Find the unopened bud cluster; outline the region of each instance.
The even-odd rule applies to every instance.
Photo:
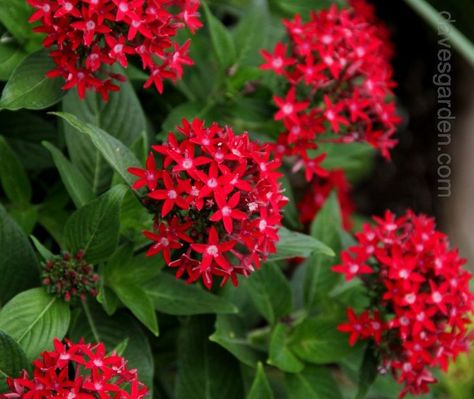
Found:
[[[42,275],[42,282],[46,287],[48,292],[62,298],[67,302],[77,299],[84,301],[88,295],[97,296],[97,291],[96,287],[99,276],[94,271],[94,267],[85,260],[83,251],[78,251],[74,256],[66,252],[61,256],[57,256],[48,260],[43,264]]]

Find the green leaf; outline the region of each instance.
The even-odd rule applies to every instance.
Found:
[[[215,326],[215,332],[208,338],[213,342],[218,344],[230,352],[241,362],[251,367],[255,367],[259,361],[263,360],[263,353],[257,350],[252,346],[250,341],[246,338],[246,330],[239,316],[240,315],[217,315]]]
[[[153,227],[153,219],[147,209],[143,205],[139,198],[133,190],[129,190],[125,196],[122,203],[120,219],[120,234],[130,242],[134,243],[135,248],[142,248],[150,244],[149,240],[144,236],[143,231],[147,230],[151,231]],[[160,265],[164,264],[164,259],[160,256],[153,258],[155,264]],[[141,256],[142,260],[145,257]]]
[[[9,336],[0,330],[0,393],[5,392],[7,388],[6,380],[7,376],[12,378],[19,377],[22,370],[28,368],[28,365],[25,354],[19,345]]]
[[[22,165],[4,137],[0,136],[0,169],[1,171],[0,178],[4,191],[8,198],[14,205],[27,206],[31,200],[32,192],[31,186],[26,173]]]
[[[286,374],[286,384],[289,398],[294,399],[342,399],[343,397],[329,369],[315,366],[307,366],[301,373],[295,374]]]
[[[288,199],[288,204],[284,207],[283,214],[285,219],[291,227],[297,230],[302,227],[301,223],[299,219],[299,212],[296,206],[296,202],[291,185],[290,180],[285,174],[280,179],[284,190],[284,194]]]
[[[246,397],[246,399],[273,399],[274,397],[273,393],[267,378],[266,377],[264,369],[262,363],[258,363],[256,375],[249,393]]]
[[[134,166],[140,166],[139,162],[131,150],[123,143],[105,131],[90,123],[84,122],[79,119],[74,115],[65,113],[56,113],[54,114],[62,118],[70,125],[91,139],[93,144],[100,153],[95,154],[94,158],[97,162],[94,163],[93,173],[101,174],[102,166],[100,166],[100,159],[99,155],[102,154],[105,159],[125,181],[128,185],[132,185],[135,179],[132,175],[128,173],[128,168]],[[93,179],[93,191],[96,192],[105,185]],[[71,154],[80,153],[81,147],[73,149]],[[79,162],[73,158],[73,163],[77,164]],[[85,144],[85,151],[90,151]]]
[[[138,286],[128,283],[125,280],[120,282],[115,282],[112,286],[114,291],[122,302],[155,336],[159,335],[158,323],[153,303],[144,290]]]
[[[49,151],[57,168],[63,183],[70,196],[77,208],[84,206],[94,198],[94,194],[91,189],[86,179],[82,174],[79,169],[74,166],[55,146],[47,142],[43,142],[43,146],[47,148]]]
[[[70,200],[69,196],[60,182],[57,182],[53,187],[49,188],[48,196],[38,208],[39,211],[38,216],[38,221],[54,239],[61,248],[65,248],[64,241],[64,224],[70,216],[70,211],[66,211],[65,207],[66,207]]]
[[[76,116],[80,123],[66,119],[69,124],[64,124],[66,142],[72,162],[86,178],[92,187],[92,191],[97,194],[102,192],[110,186],[113,167],[127,181],[130,176],[127,171],[128,166],[136,166],[140,164],[129,149],[147,130],[147,124],[145,115],[131,83],[127,81],[120,84],[120,91],[111,93],[109,101],[105,104],[97,93],[89,92],[83,101],[75,92],[70,93],[63,99],[63,111]],[[120,158],[124,158],[122,163]]]
[[[178,369],[175,395],[175,399],[223,399],[240,399],[244,397],[240,374],[239,364],[232,356],[218,346],[207,339],[212,329],[212,325],[207,318],[195,317],[188,320],[183,324],[178,340]]]
[[[278,265],[269,262],[262,265],[261,269],[251,275],[245,282],[248,286],[250,295],[255,306],[259,312],[270,324],[274,324],[280,317],[288,315],[292,310],[292,295],[291,288],[288,281],[281,271]]]
[[[133,249],[133,245],[125,245],[117,249],[105,266],[101,269],[102,279],[102,286],[100,292],[99,300],[108,314],[113,314],[117,307],[119,300],[146,326],[157,336],[159,332],[157,319],[153,302],[142,287],[147,282],[158,274],[160,270],[143,261],[138,265],[132,264]]]
[[[29,38],[33,35],[32,26],[28,21],[33,12],[33,8],[28,5],[26,1],[22,0],[0,0],[0,21],[14,37],[21,41],[27,40]]]
[[[196,285],[189,285],[184,282],[166,273],[162,273],[157,277],[145,284],[144,288],[150,298],[153,300],[156,310],[164,313],[176,315],[191,315],[217,313],[215,314],[237,313],[236,307],[217,296],[205,291]]]
[[[301,359],[307,362],[317,364],[326,364],[338,362],[353,350],[349,345],[347,335],[342,333],[337,330],[337,326],[341,323],[339,320],[330,319],[318,317],[318,318],[307,319],[293,329],[289,338],[289,346],[293,352]]]
[[[64,92],[61,88],[64,82],[59,79],[51,79],[46,77],[46,73],[55,67],[54,61],[49,56],[47,50],[41,50],[26,57],[23,61],[13,72],[3,90],[0,100],[0,109],[13,110],[17,110],[23,108],[34,110],[38,110],[50,107],[60,101],[64,94]]]
[[[35,226],[38,221],[39,216],[37,207],[31,204],[20,208],[16,207],[9,207],[9,214],[14,221],[20,226],[24,233],[30,235]]]
[[[87,303],[72,324],[70,330],[69,335],[72,340],[77,341],[83,338],[87,343],[102,342],[106,345],[107,350],[111,351],[126,340],[128,340],[128,344],[122,356],[127,360],[129,369],[138,369],[139,380],[146,384],[150,391],[150,397],[153,397],[153,386],[154,364],[150,345],[146,335],[145,335],[140,326],[129,313],[119,312],[112,317],[107,316],[101,309],[99,305],[92,303]]]
[[[60,136],[55,125],[49,121],[44,119],[36,113],[24,109],[19,111],[2,111],[0,129],[0,134],[4,136],[26,169],[32,170],[36,173],[42,170],[54,166],[47,150],[40,143],[45,140],[54,143],[59,141]]]
[[[369,345],[366,349],[364,355],[362,363],[360,367],[359,374],[358,389],[356,399],[364,399],[366,396],[371,386],[375,381],[378,375],[378,368],[379,362],[375,355],[373,348]]]
[[[342,229],[342,218],[339,204],[336,193],[333,192],[327,199],[311,226],[311,236],[319,240],[331,248],[335,252],[339,252],[341,244],[341,240],[340,236]]]
[[[230,33],[226,27],[213,15],[206,4],[202,3],[211,39],[212,44],[217,57],[222,68],[226,68],[232,65],[236,60],[236,50],[232,35]]]
[[[438,32],[440,32],[442,26],[446,27],[442,30],[449,39],[449,41],[470,64],[474,67],[474,44],[456,28],[453,24],[456,20],[449,20],[441,13],[432,6],[425,0],[404,0],[410,6],[429,24]]]
[[[124,185],[117,185],[97,199],[89,203],[72,214],[65,224],[64,233],[66,247],[69,251],[76,252],[80,250],[84,251],[87,260],[92,263],[96,263],[106,259],[115,251],[118,242],[119,230],[120,206],[127,189]]]
[[[18,293],[32,287],[39,282],[39,265],[35,255],[27,237],[19,227],[10,217],[0,204],[0,298],[0,304],[4,303],[9,300]]]
[[[316,254],[307,259],[304,281],[304,295],[306,305],[310,307],[315,303],[317,298],[328,294],[334,287],[340,279],[339,275],[331,270],[331,266],[338,263],[338,257],[331,257],[321,254]],[[311,235],[331,248],[336,254],[340,254],[341,248],[342,220],[339,203],[336,194],[332,193],[325,202],[311,226]]]
[[[292,353],[287,344],[287,334],[285,325],[278,323],[275,327],[272,333],[270,341],[269,356],[267,363],[278,368],[283,371],[290,373],[298,373],[304,368],[304,364]]]
[[[344,169],[345,172],[350,181],[359,180],[370,172],[374,162],[375,149],[367,143],[359,143],[321,143],[317,151],[310,155],[316,156],[325,153],[323,154],[328,154],[321,165],[328,170],[333,169]]]
[[[236,63],[240,65],[258,66],[263,62],[259,50],[265,47],[265,42],[268,37],[268,32],[271,27],[268,9],[266,1],[256,0],[252,6],[247,8],[246,12],[239,22],[234,32],[235,42],[235,46],[237,50],[237,59]]]
[[[8,80],[8,79],[15,68],[23,61],[27,54],[18,44],[14,43],[0,43],[0,80]]]
[[[50,259],[54,257],[54,256],[49,249],[48,249],[39,242],[35,237],[31,235],[30,238],[32,241],[34,246],[41,256],[45,261]]]
[[[142,252],[133,258],[133,244],[127,244],[118,248],[116,252],[112,256],[107,263],[104,269],[104,278],[107,283],[126,282],[143,287],[149,283],[159,275],[161,269],[164,265],[164,261],[159,257],[146,257]]]
[[[68,329],[70,321],[70,312],[69,307],[66,303],[55,297],[49,296],[43,288],[36,288],[22,292],[9,301],[0,311],[0,329],[13,338],[21,347],[29,360],[35,359],[41,352],[52,349],[54,338],[61,339],[64,337]]]
[[[304,20],[309,19],[311,11],[315,11],[326,8],[329,8],[332,4],[337,3],[340,5],[347,5],[346,0],[321,0],[317,2],[309,2],[306,0],[294,0],[290,1],[284,0],[269,0],[269,3],[273,11],[277,13],[282,16],[286,17],[293,18],[296,13],[302,16]]]
[[[122,356],[128,345],[129,340],[130,339],[126,338],[121,342],[113,349],[111,353],[115,353],[120,356]]]
[[[104,309],[108,316],[112,316],[117,310],[120,304],[120,302],[117,296],[113,290],[105,285],[102,278],[99,282],[99,291],[97,297],[97,301],[102,304],[103,309]]]
[[[279,241],[277,245],[277,253],[269,256],[269,260],[273,261],[298,257],[308,258],[312,253],[324,254],[330,256],[334,256],[332,249],[318,240],[310,236],[289,230],[283,227],[279,231]]]
[[[134,142],[130,145],[130,147],[135,155],[136,155],[137,159],[143,163],[145,163],[148,155],[150,152],[150,138],[146,130],[142,131],[139,137],[135,138]]]

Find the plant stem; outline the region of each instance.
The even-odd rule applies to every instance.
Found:
[[[445,25],[448,29],[444,29],[443,32],[450,40],[454,48],[474,67],[474,44],[465,36],[441,13],[424,0],[404,0],[410,6],[436,30],[438,30],[441,25]]]

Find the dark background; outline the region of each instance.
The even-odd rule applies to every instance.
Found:
[[[395,77],[398,86],[395,90],[404,122],[397,133],[399,144],[393,151],[393,162],[387,162],[378,158],[374,172],[355,188],[355,199],[359,210],[365,214],[381,214],[387,208],[399,214],[408,208],[435,216],[443,221],[450,199],[438,198],[437,183],[437,174],[438,162],[436,119],[437,105],[436,88],[432,81],[437,65],[438,33],[430,26],[403,1],[372,0],[380,19],[387,24],[392,34],[392,40],[395,46],[395,57],[393,61]],[[472,68],[453,48],[452,70],[453,112],[458,119],[467,111],[468,101],[471,95],[472,79]],[[474,2],[452,1],[439,1],[431,3],[439,10],[448,10],[456,21],[455,26],[472,40],[474,36],[474,25],[471,18],[474,14]],[[460,161],[453,152],[456,144],[463,133],[457,128],[459,124],[455,121],[451,134],[453,143],[448,149],[453,158],[452,171],[454,177]]]

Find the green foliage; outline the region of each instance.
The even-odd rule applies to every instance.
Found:
[[[90,262],[95,263],[105,260],[112,255],[116,248],[118,243],[120,206],[127,189],[124,185],[117,185],[97,199],[91,202],[74,212],[65,224],[64,232],[66,248],[74,253],[80,250],[84,251],[86,259]]]
[[[31,37],[33,33],[31,24],[27,22],[31,14],[31,8],[24,0],[0,0],[0,23],[5,26],[10,33],[17,39],[20,41],[25,41]]]
[[[204,318],[192,318],[182,324],[179,338],[178,363],[178,370],[175,395],[176,399],[186,399],[190,398],[201,399],[220,399],[224,397],[230,399],[241,399],[243,395],[243,387],[240,379],[235,377],[239,374],[239,366],[237,361],[229,354],[218,346],[207,339],[210,332],[209,325]]]
[[[24,291],[13,298],[0,310],[0,330],[12,337],[20,346],[30,361],[36,358],[41,352],[52,349],[54,338],[61,339],[64,337],[68,329],[70,321],[70,315],[69,306],[60,300],[47,294],[43,288],[35,288],[30,290]]]
[[[55,146],[47,142],[42,143],[50,151],[54,163],[61,177],[62,181],[72,200],[78,208],[79,208],[85,205],[94,198],[94,194],[91,189],[86,179],[82,174],[79,169],[74,166]]]
[[[307,319],[302,323],[294,328],[288,340],[290,349],[301,359],[307,362],[317,364],[326,364],[335,363],[344,359],[353,349],[349,346],[347,335],[337,331],[337,327],[341,320],[330,319],[319,317]]]
[[[274,324],[278,319],[289,314],[292,310],[292,297],[291,288],[287,280],[278,265],[274,263],[265,263],[257,273],[252,274],[245,283],[248,287],[248,291],[256,308],[259,312],[270,324]]]
[[[286,377],[286,383],[289,396],[292,399],[342,399],[343,397],[329,370],[325,368],[313,366],[307,366],[301,373],[293,374],[288,374]]]
[[[252,385],[251,389],[246,398],[247,399],[273,399],[274,397],[272,390],[270,386],[263,367],[262,363],[258,363],[256,375]]]
[[[34,286],[39,280],[38,275],[39,265],[27,237],[17,224],[13,221],[4,208],[0,204],[0,273],[2,277],[0,279],[0,304],[3,304],[12,298],[16,294]]]
[[[102,171],[100,154],[127,184],[132,184],[133,178],[127,171],[128,167],[134,166],[138,166],[139,162],[133,153],[126,145],[110,134],[93,124],[81,121],[75,116],[71,114],[61,113],[56,113],[56,115],[62,118],[72,127],[90,139],[98,152],[94,152],[95,161],[93,170],[94,176],[101,176]],[[107,186],[107,183],[102,183],[100,177],[94,178],[92,186],[94,192],[100,191],[101,187]],[[73,161],[75,164],[81,161]],[[89,154],[90,152],[90,144],[89,146]]]
[[[19,376],[22,370],[28,368],[28,364],[24,353],[20,346],[17,344],[15,340],[0,330],[0,392],[5,392],[7,387],[6,380],[7,377],[15,378]]]
[[[310,308],[315,305],[316,300],[327,295],[340,279],[339,275],[331,271],[331,266],[337,264],[338,257],[330,257],[324,254],[315,254],[310,257],[306,263],[304,279],[304,294],[305,304]],[[327,200],[314,221],[311,226],[311,236],[321,241],[338,254],[342,248],[341,236],[342,232],[342,223],[339,204],[334,192]]]
[[[73,163],[84,176],[95,194],[100,193],[109,187],[113,169],[129,183],[130,177],[125,169],[130,166],[139,164],[134,155],[127,147],[131,146],[147,129],[146,119],[139,101],[129,81],[120,84],[121,91],[112,93],[108,102],[104,103],[98,94],[88,93],[83,102],[75,92],[68,93],[62,103],[62,110],[72,115],[59,115],[65,119],[64,128],[66,143]]]
[[[270,260],[274,261],[279,260],[297,257],[301,257],[305,258],[310,256],[312,254],[321,254],[329,256],[334,256],[334,251],[326,245],[313,237],[286,229],[283,226],[279,231],[279,235],[280,239],[277,245],[277,253],[270,256]]]
[[[46,140],[57,145],[59,141],[58,132],[54,124],[34,112],[23,110],[14,112],[2,111],[1,115],[0,134],[4,136],[9,144],[24,167],[29,171],[41,171],[52,166],[52,162],[47,150],[42,146],[41,142]]]
[[[175,315],[187,315],[210,314],[210,313],[221,314],[235,313],[237,310],[234,306],[218,296],[210,294],[199,287],[195,285],[188,285],[184,282],[175,278],[175,277],[165,273],[160,273],[160,275],[146,283],[144,287],[149,296],[153,302],[156,310],[165,313]]]
[[[54,63],[45,50],[41,50],[26,57],[23,61],[13,72],[3,90],[0,100],[0,110],[4,109],[9,110],[17,110],[23,108],[34,110],[38,110],[50,107],[60,101],[64,94],[61,88],[63,84],[60,79],[50,79],[45,76],[47,72],[54,68]]]
[[[29,204],[32,194],[31,186],[25,171],[23,167],[4,137],[0,136],[0,169],[2,172],[0,176],[0,180],[6,195],[9,200],[16,205],[24,206]]]
[[[375,355],[373,346],[368,346],[365,351],[362,363],[361,364],[359,374],[359,386],[357,394],[355,399],[361,399],[365,398],[370,387],[376,379],[378,372],[378,368],[379,362]]]
[[[235,356],[242,363],[251,367],[255,367],[259,361],[264,360],[264,352],[259,349],[256,345],[252,343],[250,338],[246,334],[246,329],[244,324],[239,315],[231,315],[221,314],[217,316],[215,326],[215,332],[208,338],[213,342],[217,343]]]
[[[159,143],[185,119],[198,118],[231,126],[237,134],[246,130],[252,139],[275,142],[283,127],[272,119],[275,109],[272,96],[282,94],[282,88],[271,74],[260,69],[262,48],[271,51],[279,40],[285,40],[285,29],[280,20],[300,13],[305,21],[311,11],[346,2],[339,0],[208,0],[199,9],[204,27],[194,34],[180,32],[180,44],[191,38],[190,55],[195,64],[185,69],[182,80],[166,84],[163,96],[140,88],[148,77],[137,60],[132,61],[126,71],[114,70],[129,77],[105,103],[98,94],[89,92],[82,101],[75,91],[63,92],[64,79],[47,79],[44,74],[55,67],[46,50],[38,50],[42,38],[27,21],[33,10],[25,0],[0,0],[0,181],[0,393],[6,389],[6,376],[17,376],[43,351],[52,349],[53,338],[104,342],[108,351],[122,354],[151,391],[150,397],[174,399],[304,399],[395,398],[401,389],[392,379],[377,375],[378,359],[373,347],[363,345],[349,346],[347,336],[336,329],[345,318],[346,307],[363,308],[368,302],[362,282],[345,283],[330,267],[338,263],[341,250],[352,244],[352,235],[343,229],[339,202],[336,193],[330,195],[311,224],[302,226],[297,205],[303,194],[300,178],[289,172],[293,159],[281,169],[283,192],[289,198],[276,250],[249,276],[239,276],[239,286],[204,288],[201,284],[176,278],[160,256],[146,257],[149,241],[142,232],[153,229],[154,220],[142,191],[129,190],[135,179],[127,168],[143,166],[152,145]],[[97,297],[71,305],[47,294],[40,279],[40,264],[65,250],[74,253],[81,249],[100,277]],[[366,177],[374,165],[374,150],[370,145],[358,143],[345,144],[325,142],[309,155],[328,154],[322,165],[328,169],[343,169],[354,186]],[[471,399],[474,384],[470,368],[473,358],[465,358],[444,382],[442,391],[457,399]],[[433,23],[433,10],[420,0],[405,0]],[[453,42],[470,60],[471,45],[454,29]],[[185,253],[186,245],[176,250]]]
[[[203,3],[204,12],[206,17],[207,26],[209,30],[214,51],[223,69],[229,67],[236,61],[236,48],[232,37],[230,33],[226,28],[210,11],[207,5]]]
[[[295,355],[288,346],[287,330],[284,324],[279,323],[274,328],[270,339],[269,352],[269,356],[267,363],[278,368],[283,371],[290,373],[298,373],[302,371],[304,367],[304,365]]]
[[[0,80],[8,80],[8,79],[15,68],[23,61],[27,54],[17,43],[0,43]]]

